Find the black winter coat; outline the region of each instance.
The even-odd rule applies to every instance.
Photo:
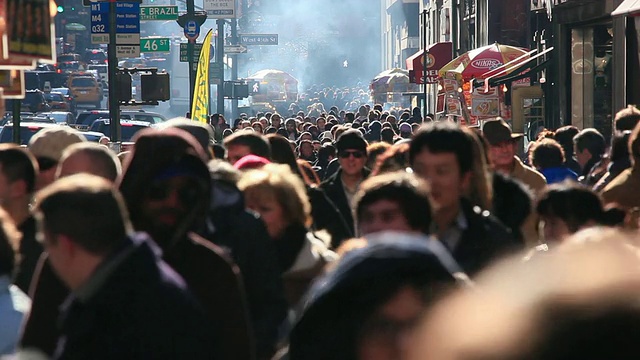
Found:
[[[277,263],[275,246],[268,234],[262,220],[255,214],[245,210],[242,193],[234,186],[223,181],[213,181],[212,191],[213,195],[212,206],[209,216],[207,229],[202,232],[203,237],[210,240],[217,245],[228,249],[239,269],[245,286],[250,319],[253,331],[258,359],[272,358],[278,339],[278,329],[286,317],[287,305],[284,296],[283,284]]]
[[[342,170],[341,169],[320,185],[327,196],[333,203],[341,214],[347,225],[350,233],[350,237],[353,237],[355,233],[354,219],[352,214],[352,210],[348,202],[341,179]],[[367,168],[363,169],[363,174],[365,179],[369,176],[370,172]],[[336,248],[341,243],[332,242],[333,247]]]
[[[475,274],[497,259],[504,255],[524,248],[524,243],[514,238],[509,229],[493,216],[478,207],[473,207],[468,201],[462,200],[462,210],[467,220],[468,227],[463,232],[459,242],[452,253],[453,257],[463,269],[465,273],[471,276]]]
[[[215,354],[215,336],[210,335],[216,330],[181,278],[153,252],[150,242],[129,245],[136,249],[119,265],[97,292],[84,302],[75,299],[66,303],[61,314],[62,334],[54,359],[210,359],[221,358]]]

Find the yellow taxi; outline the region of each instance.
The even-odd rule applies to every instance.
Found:
[[[75,74],[69,75],[67,82],[70,92],[77,104],[91,104],[100,109],[103,96],[102,88],[95,77],[89,73],[77,73]]]

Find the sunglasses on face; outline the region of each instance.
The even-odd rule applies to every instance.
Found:
[[[191,204],[197,200],[201,193],[201,188],[196,182],[191,182],[178,186],[173,185],[166,181],[154,182],[150,187],[147,194],[147,198],[152,201],[161,201],[166,199],[174,192],[176,192],[179,199],[183,204]]]
[[[353,156],[358,159],[362,158],[365,156],[363,152],[361,151],[340,151],[337,155],[341,158],[347,158],[352,155]]]

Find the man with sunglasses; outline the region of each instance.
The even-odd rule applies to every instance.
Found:
[[[49,262],[57,275],[70,290],[67,300],[60,306],[59,328],[61,333],[53,359],[77,359],[174,358],[209,359],[216,358],[216,342],[210,339],[210,334],[215,330],[213,321],[205,316],[204,310],[191,294],[182,278],[167,266],[160,258],[160,252],[146,234],[134,234],[121,196],[108,180],[92,175],[80,174],[61,179],[39,192],[34,212],[38,225],[38,238],[48,252]],[[67,219],[78,219],[76,223]]]
[[[211,340],[220,344],[221,358],[230,359],[252,359],[254,350],[248,323],[248,314],[245,297],[238,274],[238,270],[221,248],[194,233],[204,227],[211,197],[211,178],[206,163],[206,156],[202,148],[193,137],[183,130],[169,127],[160,131],[150,129],[140,133],[121,182],[120,189],[126,202],[135,230],[148,232],[163,250],[163,259],[182,276],[211,319],[217,324],[219,332],[211,335]]]
[[[134,230],[148,233],[162,251],[162,259],[181,276],[218,331],[209,335],[211,342],[217,345],[221,359],[252,359],[254,350],[247,321],[248,317],[243,290],[241,286],[237,268],[226,256],[222,249],[192,232],[203,226],[209,205],[211,184],[204,151],[193,137],[182,129],[147,129],[138,135],[120,186]],[[59,280],[51,278],[51,271],[42,271],[34,295],[33,311],[29,317],[21,343],[22,349],[35,349],[52,357],[59,330],[56,326],[55,316],[64,296],[59,295],[67,290],[60,289]]]
[[[370,173],[369,169],[365,168],[367,157],[366,149],[368,144],[359,130],[351,129],[341,133],[336,142],[336,146],[338,153],[338,160],[340,168],[337,172],[320,185],[322,188],[335,205],[345,220],[353,237],[354,229],[354,222],[352,214],[353,202],[354,197],[359,188],[360,184],[367,178]]]

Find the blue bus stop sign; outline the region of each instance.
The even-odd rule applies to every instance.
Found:
[[[195,41],[198,37],[200,33],[200,26],[196,21],[192,20],[188,21],[187,21],[184,27],[184,33],[185,37],[191,41]]]

